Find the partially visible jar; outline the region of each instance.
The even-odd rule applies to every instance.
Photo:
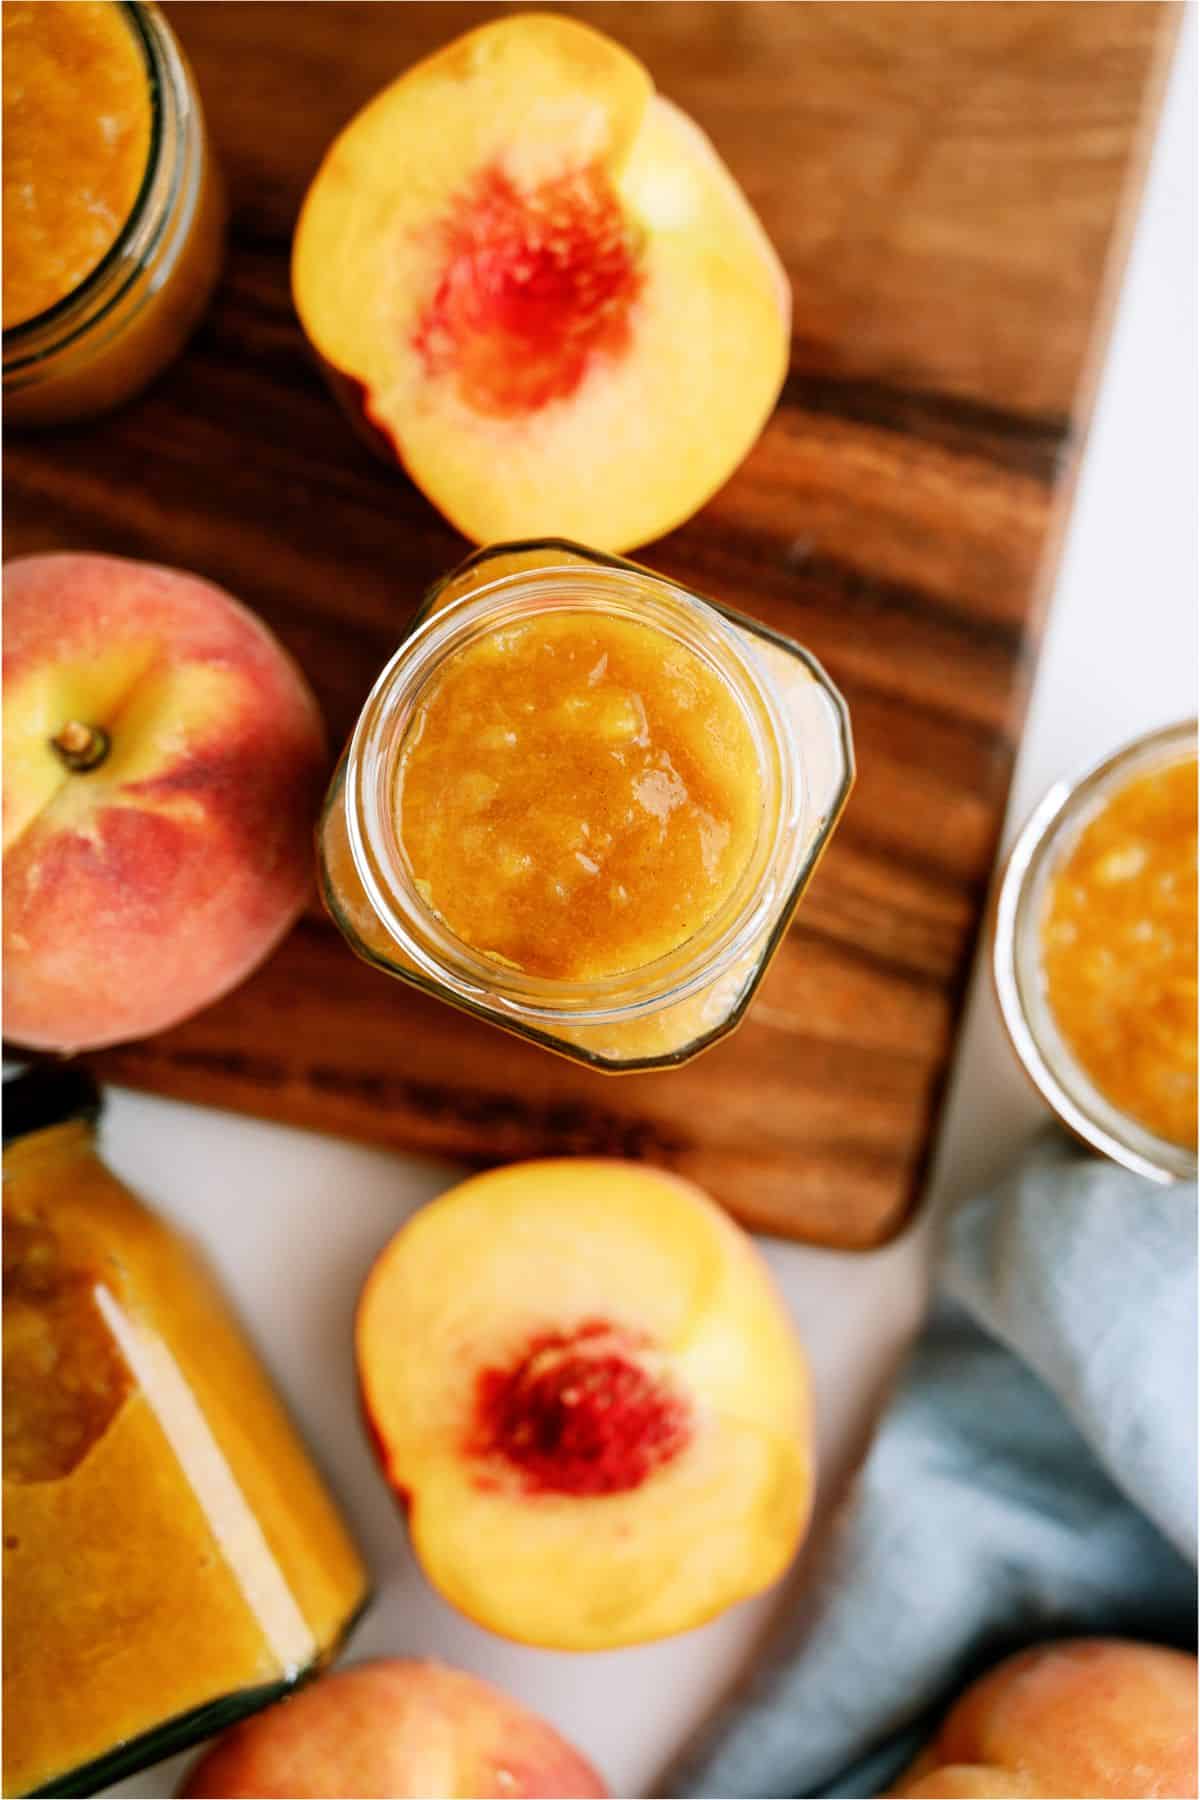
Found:
[[[376,683],[330,786],[319,836],[321,879],[327,908],[356,953],[382,970],[484,1019],[607,1073],[680,1065],[726,1035],[740,1023],[838,820],[854,779],[853,755],[846,704],[814,658],[798,645],[635,564],[557,539],[500,546],[477,552],[431,591],[405,640]],[[647,964],[595,979],[566,980],[534,975],[474,949],[448,929],[415,878],[396,828],[394,805],[398,766],[415,708],[456,652],[511,624],[571,613],[644,623],[701,660],[737,703],[754,746],[762,808],[754,844],[734,890],[685,942]],[[531,782],[529,804],[536,808],[545,796]]]
[[[1004,1025],[1029,1078],[1065,1127],[1086,1145],[1142,1176],[1160,1183],[1196,1179],[1195,1098],[1196,1068],[1196,722],[1188,721],[1152,732],[1120,748],[1076,778],[1057,781],[1032,813],[1010,851],[997,897],[992,952],[993,975]],[[1160,817],[1140,816],[1163,781],[1172,788]],[[1175,1139],[1154,1124],[1173,1116],[1180,1122]],[[1191,1110],[1186,1128],[1178,1100]]]
[[[132,209],[99,262],[70,290],[30,318],[3,322],[3,386],[5,417],[10,426],[33,427],[86,418],[107,412],[138,393],[177,355],[201,317],[218,278],[224,245],[225,209],[221,180],[209,151],[202,111],[193,76],[172,32],[156,6],[128,0],[104,0],[121,20],[137,67],[143,71],[149,108],[149,142],[146,166]],[[79,107],[95,105],[95,94],[80,77]],[[5,256],[16,254],[15,229],[10,218]],[[54,140],[34,160],[61,154],[62,146]],[[63,82],[72,81],[72,70],[62,64]]]
[[[274,1701],[333,1655],[367,1600],[367,1572],[334,1503],[213,1279],[192,1246],[140,1204],[99,1159],[93,1134],[100,1096],[85,1074],[70,1067],[34,1069],[4,1084],[3,1535],[3,1793],[90,1794]]]

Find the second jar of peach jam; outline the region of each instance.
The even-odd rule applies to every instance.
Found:
[[[847,709],[819,665],[802,648],[631,563],[557,541],[507,545],[477,553],[434,590],[370,695],[328,795],[319,841],[325,902],[353,949],[385,971],[550,1048],[611,1072],[682,1063],[733,1029],[740,1020],[842,810],[854,776]]]
[[[3,9],[4,244],[3,317],[3,390],[6,420],[13,426],[37,426],[94,416],[136,394],[177,354],[201,316],[218,276],[224,237],[224,206],[219,177],[209,155],[202,110],[191,73],[168,25],[155,6],[125,0],[6,0]]]
[[[1110,755],[1074,782],[1061,781],[1044,797],[1013,845],[997,900],[993,969],[1002,1014],[1013,1043],[1032,1081],[1064,1123],[1082,1141],[1139,1174],[1161,1182],[1195,1179],[1197,1168],[1197,738],[1194,720],[1150,733]]]

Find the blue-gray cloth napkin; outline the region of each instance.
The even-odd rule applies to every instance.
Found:
[[[1162,1188],[1084,1154],[1057,1133],[1046,1133],[1010,1177],[958,1211],[947,1227],[933,1312],[875,1440],[799,1625],[775,1647],[756,1676],[672,1773],[670,1793],[695,1796],[876,1796],[893,1781],[956,1692],[986,1666],[1022,1645],[1062,1634],[1114,1634],[1196,1646],[1196,1186]]]

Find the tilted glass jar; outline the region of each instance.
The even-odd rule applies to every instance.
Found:
[[[141,390],[178,354],[202,315],[219,274],[224,244],[225,204],[219,173],[210,155],[201,105],[192,73],[168,24],[154,4],[117,1],[145,70],[152,113],[147,167],[132,210],[104,258],[71,292],[35,316],[3,331],[3,388],[5,419],[10,426],[33,427],[95,416],[114,408]]]
[[[609,1073],[666,1067],[684,1062],[732,1031],[741,1020],[837,821],[853,782],[853,756],[846,704],[814,658],[798,645],[633,563],[556,539],[493,547],[476,553],[431,591],[405,639],[376,682],[330,785],[320,830],[319,857],[325,904],[353,949],[369,963],[492,1023]],[[455,653],[507,623],[563,612],[591,613],[649,624],[697,656],[733,693],[753,744],[763,803],[756,842],[732,893],[685,943],[647,965],[595,981],[537,978],[476,952],[450,931],[419,891],[397,831],[393,799],[405,731],[430,683]]]
[[[34,1068],[4,1085],[4,1536],[3,1793],[89,1794],[205,1737],[278,1698],[333,1655],[367,1600],[367,1572],[332,1499],[212,1277],[192,1246],[136,1200],[97,1156],[93,1131],[100,1095],[74,1066]]]

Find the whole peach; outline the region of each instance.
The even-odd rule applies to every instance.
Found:
[[[608,1791],[595,1772],[547,1723],[488,1684],[464,1672],[429,1662],[384,1659],[320,1678],[292,1698],[229,1730],[201,1759],[180,1791],[186,1797],[290,1797],[294,1800],[389,1797],[393,1800],[486,1800],[531,1797],[603,1797]]]
[[[298,669],[264,625],[223,590],[191,574],[91,553],[22,558],[4,568],[4,948],[5,1036],[29,1047],[71,1051],[140,1037],[169,1026],[233,987],[262,960],[297,917],[311,883],[311,836],[326,759],[324,731],[314,698]]]
[[[1006,1660],[969,1687],[950,1710],[933,1740],[894,1791],[899,1800],[1003,1800],[1009,1797],[1103,1800],[1191,1800],[1197,1793],[1197,1660],[1181,1652],[1134,1641],[1097,1638],[1060,1641],[1034,1647]]]

